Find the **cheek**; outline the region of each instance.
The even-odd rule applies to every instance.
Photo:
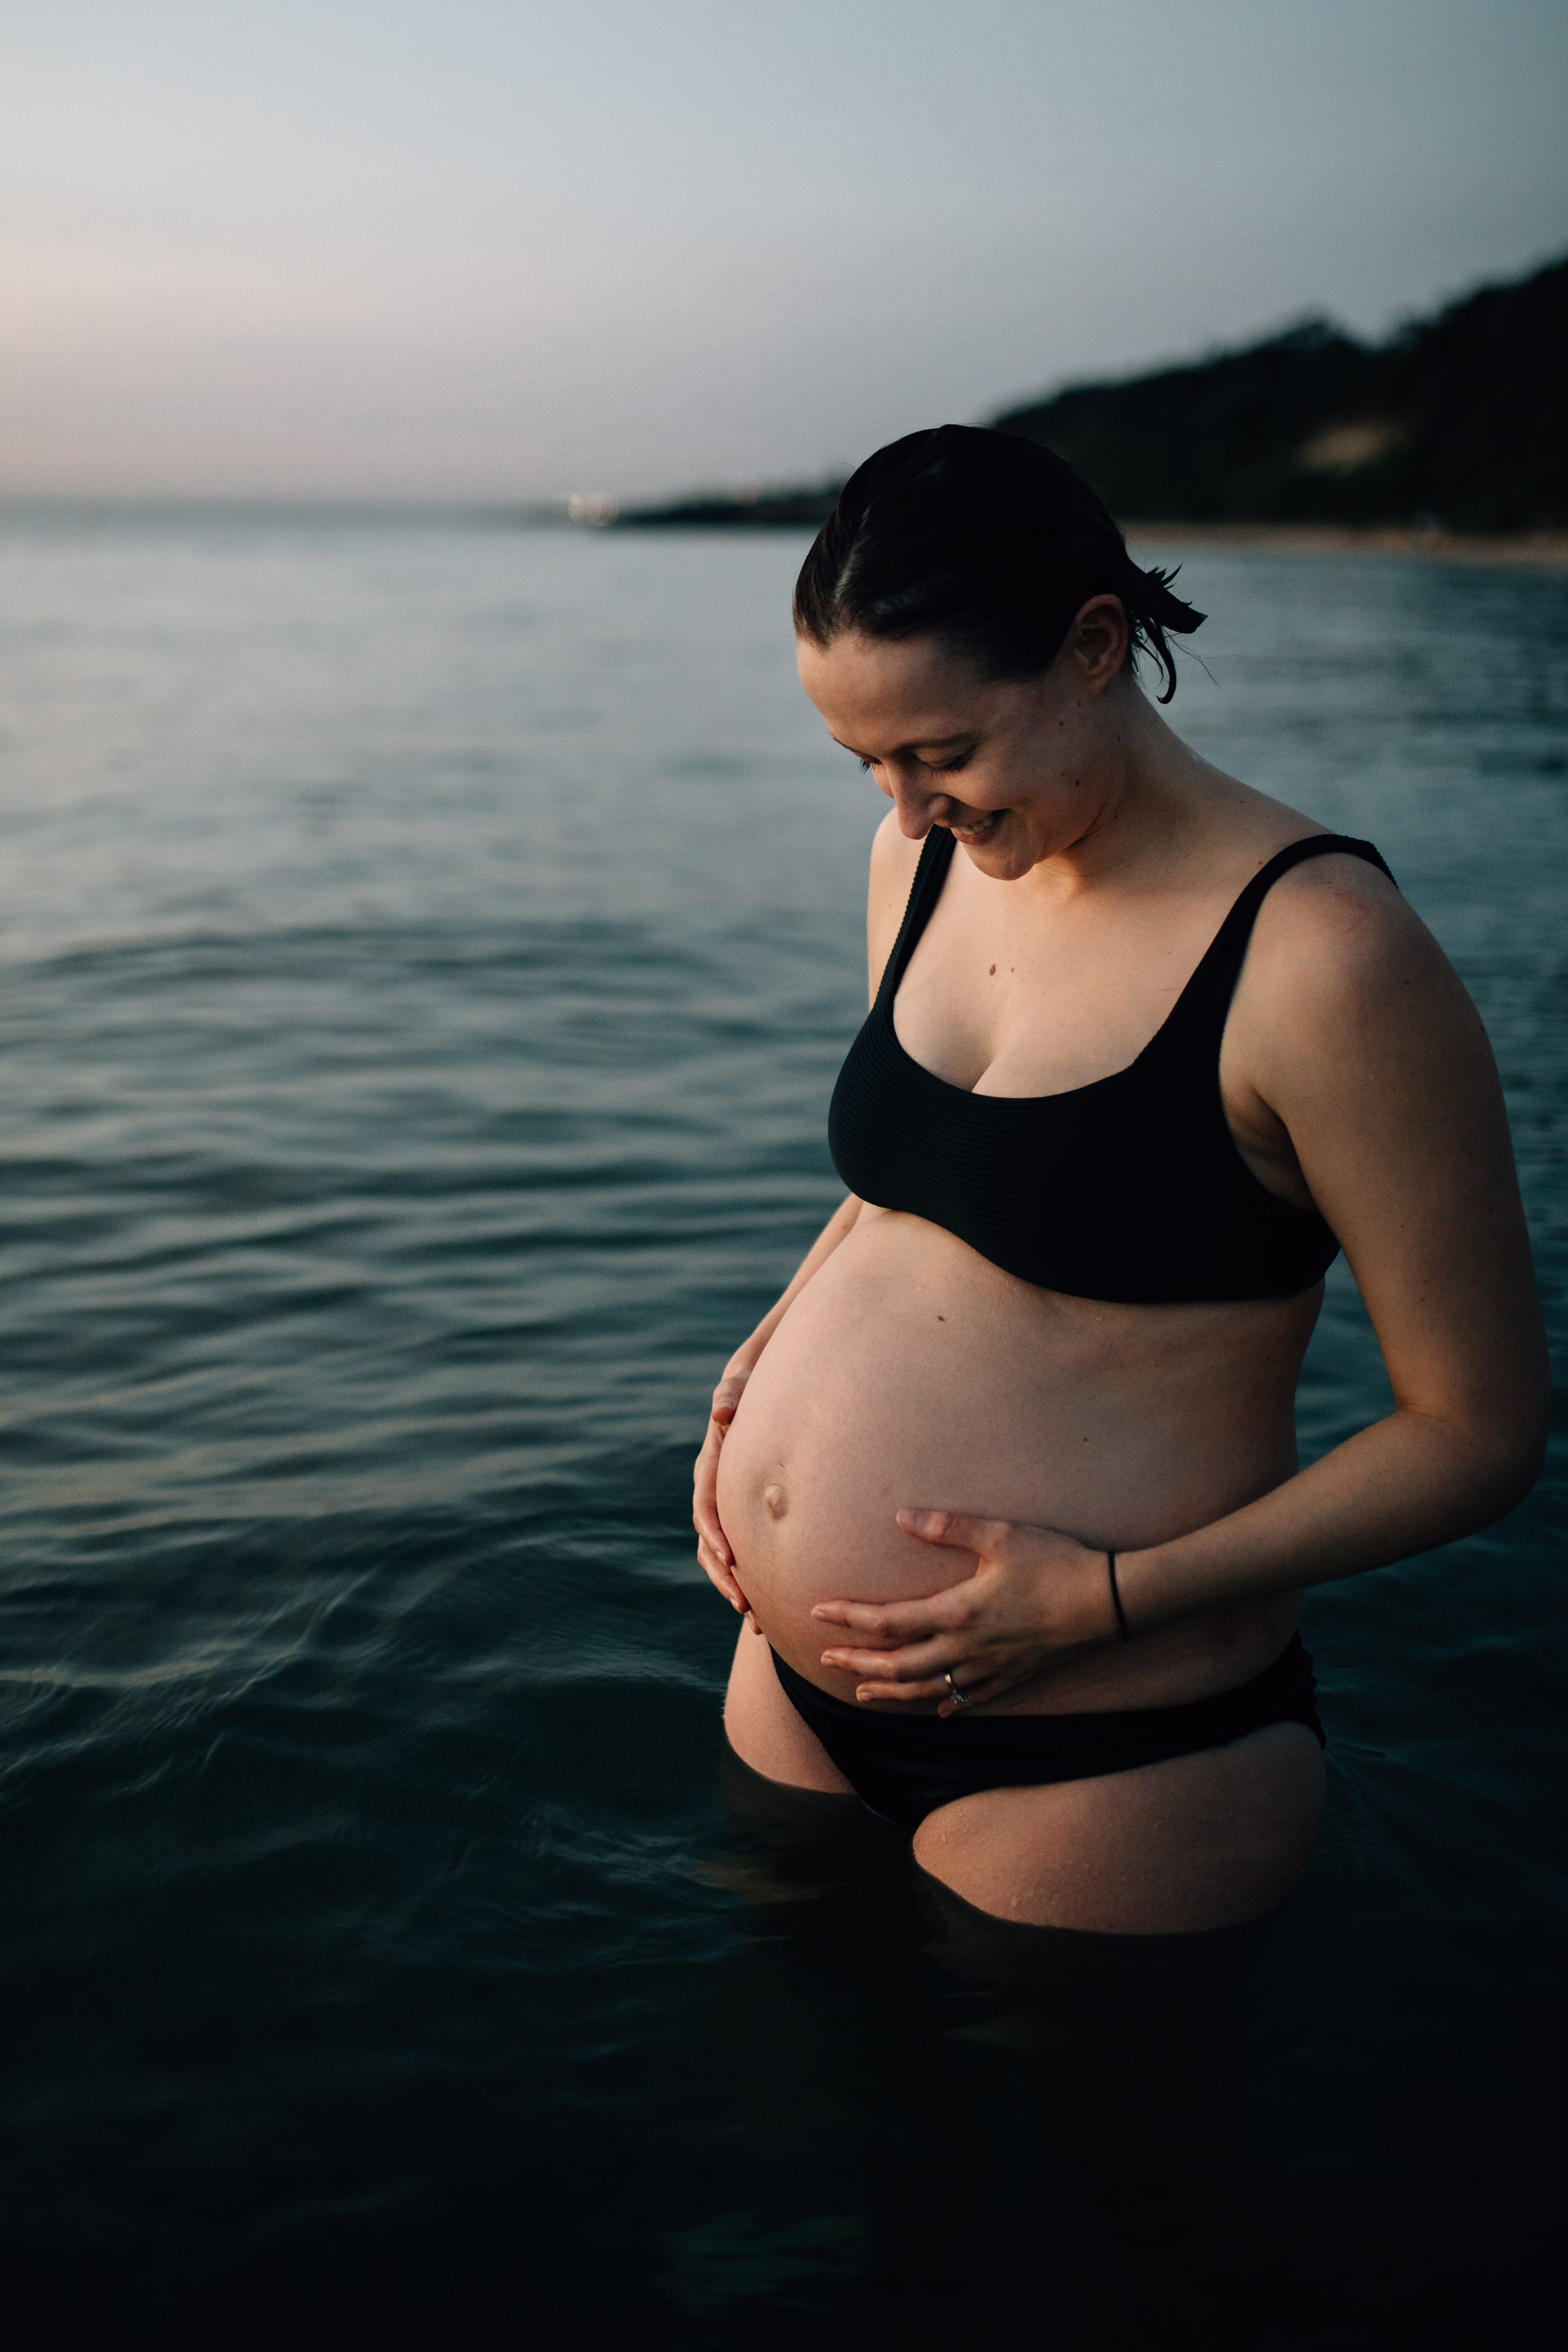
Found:
[[[1059,714],[1041,745],[1035,772],[1037,795],[1043,803],[1068,802],[1080,793],[1089,779],[1093,763],[1093,747],[1089,732],[1074,713]]]

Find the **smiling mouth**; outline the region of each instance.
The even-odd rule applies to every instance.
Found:
[[[989,837],[999,824],[1004,812],[994,812],[970,824],[962,825],[950,820],[949,828],[959,842],[966,844],[978,843]]]

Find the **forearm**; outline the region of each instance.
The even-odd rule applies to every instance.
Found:
[[[1400,1410],[1359,1433],[1277,1488],[1220,1520],[1164,1543],[1118,1555],[1117,1577],[1132,1631],[1215,1608],[1257,1601],[1363,1572],[1458,1538],[1494,1520],[1529,1492],[1537,1466],[1531,1444],[1479,1432],[1413,1410]]]
[[[752,1370],[793,1302],[849,1233],[857,1220],[862,1203],[855,1195],[848,1196],[834,1213],[773,1307],[732,1355],[728,1370]]]

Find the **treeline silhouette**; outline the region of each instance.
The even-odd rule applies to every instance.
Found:
[[[1516,284],[1485,288],[1378,345],[1361,342],[1325,320],[1310,320],[1251,347],[1121,382],[1068,387],[1050,399],[1003,413],[994,422],[1058,450],[1092,481],[1114,513],[1135,520],[1436,523],[1458,530],[1507,532],[1568,524],[1568,260]]]
[[[1363,342],[1325,319],[1311,319],[1253,345],[1118,382],[1081,383],[994,417],[996,426],[1044,443],[1076,465],[1126,521],[1389,523],[1479,532],[1515,532],[1568,527],[1568,259],[1515,283],[1485,287],[1380,343]],[[713,494],[622,513],[624,524],[810,525],[825,520],[842,485],[830,481],[732,496]]]

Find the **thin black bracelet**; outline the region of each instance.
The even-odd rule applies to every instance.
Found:
[[[1120,1638],[1124,1642],[1130,1641],[1131,1634],[1119,1590],[1116,1570],[1116,1552],[1108,1549],[1107,1556],[1109,1582]]]

